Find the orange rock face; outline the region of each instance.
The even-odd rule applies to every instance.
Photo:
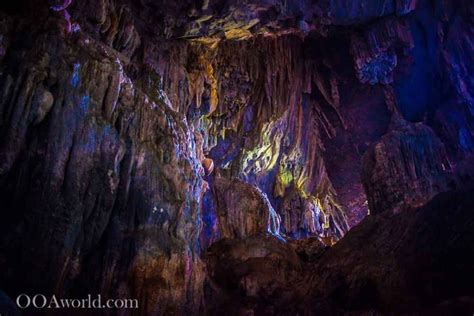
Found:
[[[213,160],[209,158],[205,158],[202,162],[202,164],[205,170],[206,174],[206,175],[210,175],[213,172],[214,168],[214,164]]]

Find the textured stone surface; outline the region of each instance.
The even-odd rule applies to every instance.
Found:
[[[78,297],[90,292],[114,298],[138,297],[142,314],[201,314],[207,312],[261,314],[314,314],[397,312],[430,313],[470,304],[472,289],[468,284],[472,264],[461,254],[471,252],[472,219],[466,210],[472,209],[472,200],[460,193],[443,194],[430,204],[429,199],[452,186],[464,187],[473,177],[474,124],[473,99],[473,2],[469,1],[418,0],[240,1],[17,0],[0,2],[0,270],[0,286],[11,298],[23,291]],[[268,218],[281,218],[281,234],[288,244],[268,234]],[[207,271],[202,261],[209,246],[212,250]],[[406,122],[390,127],[391,118],[403,118]],[[345,237],[346,232],[362,220],[362,225]],[[364,220],[369,208],[375,215]],[[455,173],[450,182],[445,171]]]
[[[332,248],[325,249],[317,239],[294,241],[288,246],[273,239],[255,237],[244,240],[221,240],[210,247],[206,259],[210,280],[207,305],[212,313],[224,313],[233,315],[248,314],[323,314],[327,315],[352,313],[382,315],[387,313],[434,314],[468,314],[474,305],[472,273],[473,259],[465,254],[472,252],[474,238],[472,206],[474,202],[472,190],[442,193],[421,208],[395,214],[388,212],[367,217]]]
[[[214,188],[215,192],[219,231],[222,238],[242,238],[263,233],[269,230],[279,234],[280,219],[277,217],[272,217],[275,211],[269,207],[262,193],[255,187],[238,179],[229,180],[219,177],[214,180]]]
[[[404,1],[334,0],[317,2],[306,0],[300,0],[288,2],[280,0],[262,1],[205,1],[197,2],[189,0],[171,3],[165,1],[145,0],[140,2],[129,2],[137,17],[138,24],[152,23],[157,26],[154,31],[159,35],[170,38],[204,39],[208,41],[212,40],[231,39],[244,40],[258,34],[279,34],[296,33],[304,35],[312,31],[324,33],[327,25],[348,25],[365,23],[384,16],[407,14],[416,7],[416,1],[412,0]],[[91,10],[97,6],[90,1],[74,1],[72,7],[72,11],[78,6],[86,9],[80,12],[86,12],[105,27],[113,25],[113,14],[114,6],[119,7],[124,1],[117,2],[103,0],[99,2],[99,10]]]
[[[331,245],[330,243],[326,244],[326,242],[330,240],[322,238],[311,237],[309,238],[305,238],[296,240],[292,240],[288,243],[294,250],[303,262],[308,263],[315,262],[319,260],[330,247]]]
[[[396,212],[406,208],[422,206],[436,194],[447,190],[449,186],[451,167],[444,146],[431,129],[420,123],[416,124],[410,123],[400,119],[394,119],[390,132],[383,136],[381,141],[370,147],[364,156],[362,180],[366,189],[370,212],[377,213],[390,210]]]
[[[373,85],[378,83],[385,84],[389,84],[393,82],[393,72],[397,64],[397,50],[406,51],[412,48],[414,44],[410,30],[407,24],[407,18],[388,18],[381,21],[377,22],[366,28],[362,32],[353,34],[351,45],[351,50],[353,55],[355,68],[359,80],[363,83],[369,83]]]
[[[229,312],[234,315],[253,313],[258,314],[273,314],[278,312],[275,307],[266,302],[274,301],[291,303],[293,293],[289,292],[289,285],[302,271],[302,262],[290,246],[272,237],[260,237],[256,236],[241,240],[234,240],[224,239],[217,242],[210,247],[206,254],[206,266],[209,278],[209,285],[207,306],[209,314],[220,314]]]
[[[159,100],[152,99],[135,87],[124,72],[120,59],[111,51],[96,45],[87,36],[66,40],[53,31],[48,33],[38,33],[28,46],[12,45],[0,78],[0,140],[1,255],[2,283],[12,295],[25,292],[55,293],[62,296],[98,293],[111,297],[142,297],[142,312],[176,312],[191,306],[195,311],[199,306],[203,276],[200,259],[195,256],[199,231],[199,204],[204,183],[200,173],[200,162],[191,148],[195,138],[182,115],[172,110]],[[28,270],[30,277],[22,278]]]
[[[306,282],[311,287],[308,305],[311,310],[321,313],[353,312],[381,314],[385,313],[444,314],[459,314],[470,313],[474,305],[472,271],[473,264],[472,257],[465,254],[472,252],[474,224],[472,209],[474,202],[472,189],[467,191],[442,193],[424,206],[418,209],[393,215],[388,213],[368,217],[358,226],[349,232],[344,239],[329,250],[315,266]]]

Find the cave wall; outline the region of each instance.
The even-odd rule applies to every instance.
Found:
[[[204,187],[201,164],[194,146],[194,137],[183,116],[133,83],[124,71],[120,54],[84,35],[66,38],[60,26],[48,31],[25,29],[8,49],[1,79],[1,168],[2,282],[12,296],[25,290],[68,295],[90,293],[102,293],[109,296],[142,297],[144,303],[141,307],[144,312],[175,313],[190,307],[199,308],[203,268],[199,258],[197,242],[200,231],[200,203]],[[35,277],[23,279],[24,271]]]
[[[0,248],[1,286],[12,297],[24,289],[69,295],[97,292],[113,296],[139,297],[143,301],[142,312],[173,313],[203,310],[206,273],[201,257],[209,246],[223,238],[255,238],[265,232],[289,240],[313,237],[331,246],[368,215],[419,207],[439,193],[456,187],[456,169],[469,167],[474,144],[472,15],[474,8],[469,1],[293,1],[182,1],[178,2],[109,0],[93,1],[25,1],[1,5],[0,22]],[[21,277],[26,269],[38,276],[27,281]],[[212,158],[213,170],[201,162]]]

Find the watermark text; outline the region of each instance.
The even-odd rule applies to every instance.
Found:
[[[21,309],[35,308],[36,309],[139,309],[138,299],[103,299],[100,294],[93,296],[89,294],[86,298],[79,299],[59,298],[55,295],[49,297],[42,294],[31,295],[21,294],[16,298],[16,305]]]

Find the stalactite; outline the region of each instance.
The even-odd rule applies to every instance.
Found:
[[[418,0],[254,0],[250,1],[78,0],[21,0],[0,2],[0,273],[0,310],[6,294],[37,292],[77,298],[94,292],[109,298],[137,297],[140,307],[136,314],[289,315],[372,313],[376,312],[434,314],[440,310],[471,310],[472,261],[464,258],[472,252],[472,173],[474,110],[472,1]]]
[[[298,61],[302,53],[296,44],[301,40],[291,37],[275,38],[271,37],[259,42],[252,42],[225,42],[217,46],[214,63],[218,85],[219,102],[216,111],[210,115],[208,123],[208,134],[213,144],[217,144],[219,138],[225,141],[226,129],[235,132],[244,140],[244,147],[242,151],[237,175],[257,185],[260,180],[268,184],[275,181],[275,185],[268,193],[275,193],[275,197],[284,197],[286,188],[294,183],[303,198],[308,199],[315,194],[321,198],[328,194],[334,195],[334,190],[325,184],[330,182],[320,153],[323,147],[319,135],[320,129],[324,129],[328,135],[334,135],[334,130],[324,113],[318,109],[318,104],[308,101],[303,110],[303,90],[308,84],[303,74],[312,71]],[[333,78],[328,81],[328,92],[324,86],[317,86],[327,98],[328,103],[339,113],[339,99],[336,80]],[[340,237],[348,227],[343,216],[334,215],[335,221],[340,222],[334,232]],[[279,170],[275,180],[263,180],[275,169]],[[329,213],[342,211],[339,207],[327,207]],[[309,126],[304,120],[308,115],[313,117]],[[267,61],[261,64],[262,57]],[[251,180],[256,176],[258,180]]]

